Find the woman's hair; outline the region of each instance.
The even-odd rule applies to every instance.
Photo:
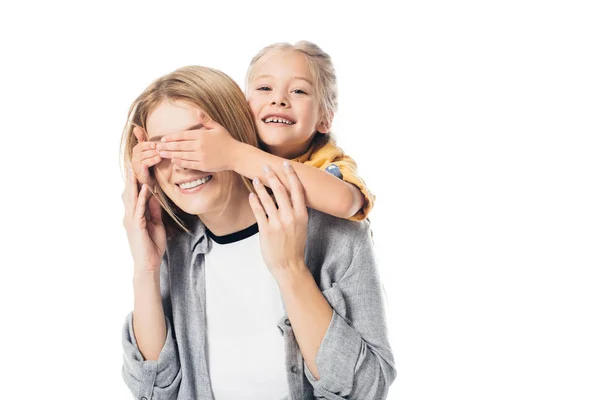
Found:
[[[258,137],[251,110],[241,89],[231,78],[221,71],[201,66],[188,66],[183,67],[156,80],[144,90],[132,104],[129,110],[127,123],[124,128],[121,144],[125,164],[131,161],[133,148],[139,142],[132,131],[136,125],[146,130],[148,116],[164,101],[185,101],[199,107],[213,120],[224,127],[235,140],[258,147]],[[155,194],[163,209],[171,218],[164,218],[165,224],[171,233],[179,227],[189,232],[187,225],[193,221],[193,217],[179,209],[164,193],[157,185]],[[253,187],[248,179],[242,177],[244,184],[252,192]],[[152,167],[149,172],[154,178],[154,172]]]
[[[289,50],[298,52],[304,56],[306,60],[312,76],[322,118],[331,123],[338,106],[338,94],[336,73],[330,56],[314,43],[307,41],[300,41],[295,44],[285,43],[276,43],[268,46],[259,51],[252,59],[248,68],[246,79],[246,89],[254,74],[254,68],[257,62],[265,56],[275,51]]]

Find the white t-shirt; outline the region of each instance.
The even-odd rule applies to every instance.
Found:
[[[287,397],[289,391],[285,364],[284,339],[277,325],[284,314],[284,308],[277,284],[262,259],[257,224],[244,230],[217,238],[212,233],[207,232],[212,241],[210,252],[205,255],[206,277],[206,306],[209,373],[213,392],[216,400],[234,399],[238,400],[249,399],[279,400]]]

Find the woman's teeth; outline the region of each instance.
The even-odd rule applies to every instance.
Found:
[[[283,123],[289,125],[293,125],[293,122],[290,121],[282,118],[276,117],[269,117],[264,120],[265,123],[274,122]]]
[[[212,177],[212,175],[211,175],[206,176],[206,177],[198,179],[194,181],[180,184],[178,185],[183,189],[191,189],[203,184],[209,181]]]

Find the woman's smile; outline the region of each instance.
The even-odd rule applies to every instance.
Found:
[[[207,175],[207,176],[193,180],[188,180],[174,184],[178,187],[180,194],[191,194],[196,193],[203,189],[212,179],[213,175]]]

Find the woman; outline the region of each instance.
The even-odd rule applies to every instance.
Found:
[[[144,184],[140,189],[130,168],[123,198],[125,206],[124,222],[134,262],[134,311],[127,318],[123,332],[124,358],[123,377],[137,399],[302,399],[319,398],[384,399],[396,373],[388,340],[381,293],[367,222],[351,222],[306,209],[301,185],[292,167],[283,167],[290,194],[272,170],[251,182],[230,171],[209,173],[180,167],[164,159],[152,169],[154,188]],[[241,89],[230,78],[218,71],[201,67],[184,67],[157,80],[144,91],[132,105],[124,134],[125,160],[128,165],[139,134],[145,134],[145,140],[158,141],[164,134],[221,125],[237,140],[257,146],[257,137],[252,116]],[[275,201],[268,194],[262,182],[271,186]]]

